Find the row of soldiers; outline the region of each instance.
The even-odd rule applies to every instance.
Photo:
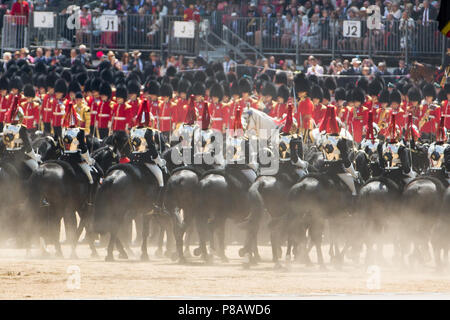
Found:
[[[24,112],[24,125],[30,130],[40,130],[60,136],[62,123],[67,110],[74,106],[80,118],[86,134],[92,134],[102,139],[118,131],[127,133],[136,124],[138,111],[147,108],[153,117],[152,127],[158,129],[167,138],[180,124],[184,123],[189,104],[193,103],[197,114],[196,121],[201,126],[204,105],[208,107],[211,128],[223,133],[233,126],[236,109],[248,107],[259,109],[276,119],[283,119],[291,102],[294,106],[294,117],[302,130],[316,128],[330,104],[335,106],[338,119],[358,143],[364,138],[369,111],[373,110],[373,121],[378,125],[379,135],[384,137],[393,113],[397,114],[396,126],[405,128],[408,116],[412,114],[412,122],[421,138],[431,138],[436,132],[441,116],[445,118],[445,128],[450,128],[450,112],[449,108],[450,84],[442,88],[430,83],[413,84],[405,78],[396,85],[385,84],[383,78],[376,78],[369,81],[363,77],[359,79],[354,87],[337,87],[335,78],[297,75],[293,84],[289,87],[286,73],[278,72],[273,80],[263,73],[254,81],[245,77],[239,79],[232,73],[225,74],[217,63],[203,71],[177,73],[175,68],[169,67],[165,77],[142,79],[140,72],[132,72],[126,77],[106,65],[99,66],[99,70],[92,74],[83,71],[73,74],[74,70],[41,71],[33,73],[31,77],[27,73],[6,74],[0,77],[0,127],[4,123],[5,115],[13,104],[21,105]]]

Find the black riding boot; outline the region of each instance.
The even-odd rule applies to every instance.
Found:
[[[164,206],[164,187],[159,187],[157,191],[157,194],[156,199],[154,205],[154,211],[158,212],[159,213],[167,213],[167,211]]]
[[[91,183],[93,184],[88,184],[88,192],[87,205],[90,207],[92,207],[94,203],[95,189],[96,186],[95,183]]]

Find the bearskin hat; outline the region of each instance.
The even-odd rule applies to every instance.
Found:
[[[218,97],[219,99],[219,101],[223,99],[224,94],[224,90],[222,86],[218,83],[214,83],[210,89],[210,96],[213,97]]]
[[[88,77],[87,73],[79,73],[78,75],[77,73],[76,79],[78,83],[82,86],[84,86],[88,78]]]
[[[389,93],[388,89],[384,89],[379,93],[378,97],[378,101],[381,103],[389,103]]]
[[[435,87],[431,84],[426,84],[423,88],[422,92],[424,97],[431,96],[432,96],[434,100],[436,97],[436,92]]]
[[[160,96],[165,97],[173,98],[172,97],[173,93],[173,89],[170,83],[163,83],[160,88]]]
[[[420,90],[416,87],[412,86],[408,91],[407,94],[409,101],[419,101],[419,103],[422,99]]]
[[[119,85],[116,87],[116,91],[115,95],[117,98],[121,98],[125,100],[126,100],[128,96],[127,87],[124,85]]]
[[[192,94],[197,95],[199,95],[204,96],[205,94],[205,84],[204,86],[203,82],[197,82],[199,81],[195,82],[191,88]]]
[[[105,60],[101,62],[100,63],[98,66],[98,71],[101,72],[105,69],[107,69],[111,68],[111,64],[110,61],[106,60]]]
[[[0,77],[0,90],[5,90],[9,91],[9,82],[8,78],[4,75]]]
[[[102,80],[107,83],[110,84],[114,83],[113,74],[111,70],[112,69],[105,69],[101,71],[100,75]]]
[[[169,77],[175,77],[175,76],[177,72],[176,68],[173,66],[169,66],[166,71],[166,75]]]
[[[265,81],[261,79],[257,79],[254,84],[254,89],[258,94],[262,94],[262,89],[263,91],[264,86],[267,81]]]
[[[9,77],[12,77],[19,69],[16,64],[12,64],[7,70],[5,74]]]
[[[322,100],[323,98],[323,91],[321,87],[317,85],[313,85],[311,89],[311,93],[310,97],[313,99],[317,99]]]
[[[437,99],[440,103],[445,100],[447,99],[446,94],[444,90],[440,90],[438,94],[437,95]]]
[[[30,74],[21,72],[20,75],[23,85],[28,84],[28,83],[32,84],[33,82],[32,76]]]
[[[227,77],[223,71],[219,71],[214,74],[215,79],[219,82],[225,80],[227,80]]]
[[[170,81],[170,83],[172,87],[174,92],[178,92],[178,88],[179,78],[175,77],[173,77]]]
[[[243,78],[242,77],[239,81],[238,86],[239,84],[239,90],[241,94],[244,93],[248,93],[250,94],[252,92],[252,88],[250,83],[247,79]]]
[[[72,80],[72,75],[70,71],[66,69],[67,70],[64,70],[61,74],[61,78],[67,82],[65,83],[70,83]]]
[[[446,95],[449,94],[450,94],[450,83],[448,82],[447,82],[444,87],[444,88],[443,92],[444,91]]]
[[[185,93],[187,94],[190,90],[191,85],[190,81],[185,78],[181,78],[178,84],[178,92],[181,93]]]
[[[23,87],[23,83],[20,77],[14,76],[10,81],[9,86],[10,84],[10,89],[19,89],[17,90],[21,91]]]
[[[228,84],[229,83],[233,83],[235,80],[237,83],[238,79],[235,73],[230,72],[226,75],[227,79]]]
[[[205,75],[206,73],[207,77],[214,77],[214,73],[215,73],[211,66],[207,66],[205,70]]]
[[[38,76],[36,80],[36,87],[39,88],[44,88],[48,87],[46,85],[46,75],[42,74]]]
[[[222,63],[218,62],[216,62],[212,64],[212,68],[214,72],[223,71],[224,71]]]
[[[263,88],[262,92],[263,96],[270,96],[274,98],[276,97],[277,93],[277,91],[275,85],[271,82],[266,82]]]
[[[401,94],[399,90],[395,89],[393,89],[389,96],[389,103],[391,104],[395,102],[400,104],[401,102]]]
[[[23,90],[25,97],[35,97],[35,92],[34,88],[32,84],[26,84],[23,89]]]
[[[128,93],[133,94],[140,94],[140,85],[137,81],[133,80],[131,80],[127,82],[127,89]]]
[[[286,85],[287,85],[288,79],[287,81],[287,76],[286,72],[280,71],[278,71],[275,76],[275,84]]]
[[[367,79],[368,78],[362,77],[360,77],[357,82],[357,88],[362,88],[360,89],[364,90],[364,93],[368,92],[368,89],[369,83]]]
[[[191,72],[186,72],[184,73],[182,78],[187,78],[185,79],[189,80],[190,83],[194,83],[195,82],[194,78],[194,74]]]
[[[336,90],[337,85],[335,79],[332,77],[326,77],[324,84],[325,88],[332,91]]]
[[[323,90],[323,99],[326,99],[324,100],[330,101],[331,99],[330,91],[328,90]]]
[[[210,89],[211,88],[213,84],[217,83],[215,79],[211,77],[208,77],[205,82],[205,87],[206,89]]]
[[[35,64],[34,68],[34,72],[37,73],[47,74],[47,68],[46,64],[43,61],[39,61]]]
[[[368,86],[368,90],[367,91],[370,96],[378,96],[382,89],[382,85],[381,84],[378,80],[375,79],[371,81]]]
[[[319,80],[317,76],[313,74],[312,74],[307,77],[307,78],[311,84],[311,85],[314,84],[319,84]]]
[[[231,96],[238,95],[240,95],[239,84],[237,81],[233,81],[235,82],[232,82],[230,88],[230,92]]]
[[[283,84],[282,85],[278,87],[277,93],[277,97],[281,97],[284,101],[285,102],[287,102],[289,98],[289,90],[287,86]]]
[[[259,79],[262,81],[271,81],[270,77],[268,76],[270,75],[268,75],[264,73],[265,74],[261,74],[258,78]]]
[[[221,87],[222,85],[223,91],[224,96],[230,97],[231,96],[230,89],[230,84],[226,81],[221,81],[220,83]]]
[[[103,81],[101,85],[100,86],[99,94],[107,96],[109,98],[111,97],[112,93],[112,89],[109,83]]]
[[[58,79],[55,83],[55,88],[54,86],[55,92],[63,93],[63,96],[66,95],[67,91],[67,86],[65,80],[62,79]]]
[[[84,85],[84,90],[85,92],[89,92],[93,91],[91,89],[91,79],[87,79]]]
[[[79,91],[81,91],[81,87],[79,83],[75,80],[71,81],[68,87],[68,92],[72,92],[75,93]]]
[[[205,72],[200,70],[198,71],[196,71],[194,75],[194,81],[197,82],[205,82],[205,81],[207,77]]]
[[[55,84],[55,83],[58,79],[58,77],[56,73],[54,72],[50,72],[46,77],[46,87],[49,88],[54,88]]]
[[[152,80],[146,83],[144,92],[147,92],[148,94],[155,95],[159,95],[159,91],[160,87],[158,82],[154,80]]]
[[[310,83],[303,73],[300,73],[294,78],[294,82],[295,88],[296,93],[301,92],[309,92],[310,90]]]
[[[337,101],[342,100],[346,100],[346,92],[344,88],[342,87],[338,87],[337,89],[336,87],[335,94],[335,100]]]
[[[351,101],[356,101],[362,103],[366,102],[365,101],[365,93],[363,89],[359,88],[354,88],[352,92],[352,97]]]
[[[100,78],[93,78],[91,81],[91,89],[92,91],[96,91],[98,92],[100,91],[100,87],[102,82]]]

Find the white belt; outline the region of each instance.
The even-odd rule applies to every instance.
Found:
[[[159,117],[159,119],[164,120],[170,120],[171,118],[172,117],[168,117],[164,116],[166,117]]]
[[[27,119],[32,119],[35,117],[33,116],[25,116],[22,118]]]
[[[97,111],[91,111],[91,114],[97,114]]]
[[[54,115],[63,115],[66,113],[62,112],[53,112]]]
[[[9,109],[0,109],[0,112],[4,112],[8,110]]]
[[[102,117],[107,117],[111,115],[107,114],[100,114],[97,116]]]
[[[218,121],[220,121],[224,119],[222,118],[218,118],[212,117],[211,120]]]
[[[46,111],[50,111],[53,109],[51,108],[45,108],[42,110]]]
[[[113,117],[114,120],[126,120],[126,117]]]
[[[450,114],[446,115],[440,115],[443,117],[450,117]],[[0,111],[1,111],[1,110],[0,109]]]

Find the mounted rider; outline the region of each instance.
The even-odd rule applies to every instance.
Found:
[[[4,154],[1,155],[2,161],[10,163],[19,168],[18,164],[24,162],[27,167],[32,171],[38,168],[38,164],[40,161],[40,156],[36,154],[32,148],[29,133],[30,135],[29,129],[26,124],[24,115],[25,115],[23,108],[20,103],[21,99],[20,92],[16,92],[12,100],[10,107],[5,115],[5,124],[3,130],[3,143],[5,146]]]
[[[438,178],[446,184],[447,186],[450,185],[450,171],[448,166],[450,157],[450,145],[447,136],[447,130],[445,127],[445,118],[442,114],[436,134],[436,141],[431,144],[428,148],[428,155],[430,166],[428,170],[429,174]]]
[[[303,160],[303,143],[301,137],[297,134],[298,129],[296,120],[293,117],[293,106],[291,102],[288,105],[286,118],[283,127],[281,128],[280,135],[279,153],[280,163],[280,170],[285,170],[289,167],[294,166],[295,170],[294,170],[299,179],[308,173],[308,162]]]
[[[402,126],[398,124],[398,120],[403,117],[403,113],[397,112],[396,105],[400,103],[400,95],[397,90],[393,90],[390,95],[390,99],[392,110],[390,116],[390,121],[387,132],[387,137],[386,141],[378,146],[379,159],[380,165],[384,172],[384,175],[400,174],[399,179],[405,183],[405,184],[414,179],[418,174],[412,169],[412,161],[409,150],[400,138]]]
[[[166,145],[163,137],[159,130],[152,127],[154,120],[151,114],[150,105],[147,100],[143,100],[138,111],[136,124],[130,131],[130,138],[133,149],[130,160],[132,164],[144,166],[148,169],[155,178],[158,184],[158,190],[154,207],[156,211],[164,210],[163,205],[164,176],[163,171],[167,173],[166,162],[160,155],[166,150]]]
[[[62,129],[63,154],[61,155],[60,160],[66,161],[74,168],[79,167],[85,175],[88,181],[89,186],[88,189],[88,199],[87,204],[92,207],[95,189],[94,179],[92,173],[93,167],[95,163],[94,159],[91,158],[87,147],[85,135],[85,128],[81,126],[83,120],[77,112],[74,103],[70,102],[66,105],[67,109],[63,118]]]
[[[336,107],[329,105],[324,117],[319,124],[319,131],[314,130],[312,140],[317,144],[324,154],[325,159],[325,168],[329,173],[336,174],[349,189],[351,192],[352,196],[356,196],[357,192],[355,184],[355,181],[359,179],[359,173],[354,168],[349,156],[349,145],[351,137],[346,130],[341,130],[339,127],[336,115]]]

